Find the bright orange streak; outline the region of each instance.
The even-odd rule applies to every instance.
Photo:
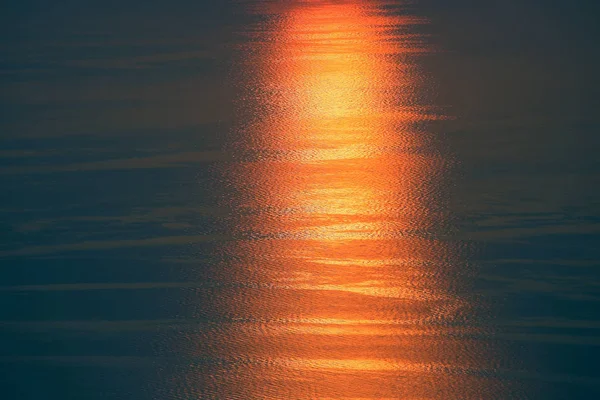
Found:
[[[414,66],[403,57],[424,51],[407,31],[417,20],[385,12],[377,1],[301,1],[279,4],[266,28],[267,35],[255,34],[247,75],[248,124],[240,128],[240,147],[253,155],[255,160],[235,165],[232,179],[237,189],[238,232],[255,238],[237,241],[229,251],[233,260],[241,260],[238,275],[260,280],[268,289],[252,291],[247,295],[231,293],[232,313],[243,306],[246,312],[272,322],[253,331],[238,330],[231,343],[241,343],[237,349],[257,362],[253,386],[257,398],[265,398],[263,380],[286,383],[272,398],[397,398],[393,383],[405,372],[411,374],[416,388],[405,388],[401,398],[431,398],[430,373],[441,375],[448,360],[456,361],[453,342],[439,350],[438,333],[431,333],[421,326],[454,319],[467,305],[445,290],[439,272],[451,257],[445,244],[426,235],[438,221],[431,209],[434,178],[444,166],[439,157],[424,152],[425,147],[413,124],[433,118],[431,109],[413,105],[419,90]],[[321,389],[312,393],[305,392],[306,381]],[[360,387],[352,389],[347,385],[358,380]],[[452,388],[452,376],[444,384]],[[344,379],[331,378],[332,371]],[[318,386],[324,378],[329,386]]]
[[[423,201],[429,173],[435,173],[436,160],[413,153],[421,144],[410,126],[416,121],[429,118],[410,106],[410,95],[416,91],[412,66],[400,59],[401,55],[419,52],[406,31],[415,19],[395,16],[379,11],[377,3],[352,1],[308,1],[297,3],[280,12],[274,36],[259,40],[258,78],[252,91],[258,94],[258,117],[245,129],[252,138],[248,145],[258,151],[269,150],[280,154],[279,158],[268,158],[247,164],[239,179],[255,183],[246,193],[244,208],[273,212],[273,219],[248,217],[240,224],[267,237],[278,237],[275,253],[265,250],[261,252],[298,267],[287,271],[286,283],[293,282],[295,273],[305,277],[293,284],[296,290],[337,291],[384,298],[415,299],[445,297],[431,288],[410,287],[386,280],[374,273],[362,269],[362,275],[354,271],[355,266],[395,265],[407,263],[407,256],[420,262],[431,262],[436,252],[424,251],[422,246],[440,247],[416,237],[413,231],[426,230],[430,224],[427,204]],[[336,268],[335,273],[323,274],[324,269]],[[360,311],[368,314],[369,308]]]

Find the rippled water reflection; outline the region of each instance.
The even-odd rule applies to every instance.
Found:
[[[476,372],[486,368],[486,350],[464,337],[476,332],[460,323],[470,316],[471,304],[452,289],[464,278],[464,253],[461,244],[447,240],[449,225],[442,190],[449,169],[450,155],[435,150],[426,123],[445,117],[427,96],[431,83],[419,71],[419,56],[430,51],[414,28],[426,23],[400,8],[375,1],[299,1],[282,4],[265,3],[251,10],[261,16],[261,22],[242,33],[247,37],[235,73],[239,96],[238,111],[240,123],[232,134],[231,145],[244,159],[225,168],[225,179],[232,188],[228,201],[236,216],[231,227],[237,240],[223,251],[226,268],[258,285],[227,303],[233,315],[244,320],[228,331],[233,348],[226,358],[247,360],[230,379],[217,378],[214,389],[221,399],[239,396],[247,398],[370,398],[478,398],[490,390]]]
[[[600,247],[600,174],[597,108],[600,90],[595,72],[600,69],[593,1],[419,1],[355,0],[87,1],[45,2],[36,0],[7,4],[0,16],[5,33],[0,39],[0,167],[0,399],[112,400],[409,399],[595,399],[600,389],[597,361],[600,356]]]

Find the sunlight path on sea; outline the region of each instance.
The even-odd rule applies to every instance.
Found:
[[[481,372],[491,367],[488,350],[471,338],[478,333],[465,322],[472,305],[454,292],[457,270],[463,267],[465,249],[446,237],[450,224],[444,205],[442,186],[451,158],[436,150],[426,129],[428,123],[445,117],[431,102],[427,78],[419,73],[418,57],[430,51],[422,37],[413,31],[426,21],[409,15],[400,7],[373,1],[296,1],[287,3],[264,2],[249,8],[259,21],[242,34],[245,40],[240,49],[240,61],[233,74],[239,94],[237,124],[230,138],[230,149],[240,157],[223,168],[223,178],[230,190],[224,201],[232,210],[231,230],[236,240],[220,249],[223,266],[238,281],[256,283],[218,303],[232,318],[232,324],[207,340],[227,343],[222,370],[210,370],[210,379],[205,376],[197,386],[226,398],[306,399],[311,398],[381,399],[482,398],[492,385]]]

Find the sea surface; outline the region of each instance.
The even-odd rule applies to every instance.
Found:
[[[591,1],[554,2],[537,0],[475,1],[300,0],[152,1],[25,1],[2,5],[0,51],[0,399],[122,400],[386,399],[425,400],[593,399],[600,395],[600,91],[599,3]]]

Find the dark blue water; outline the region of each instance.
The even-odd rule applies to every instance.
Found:
[[[597,111],[600,107],[598,5],[582,0],[567,3],[534,1],[477,2],[311,1],[222,1],[218,2],[47,3],[33,1],[3,5],[0,68],[0,394],[5,399],[593,399],[600,393],[600,167]]]

